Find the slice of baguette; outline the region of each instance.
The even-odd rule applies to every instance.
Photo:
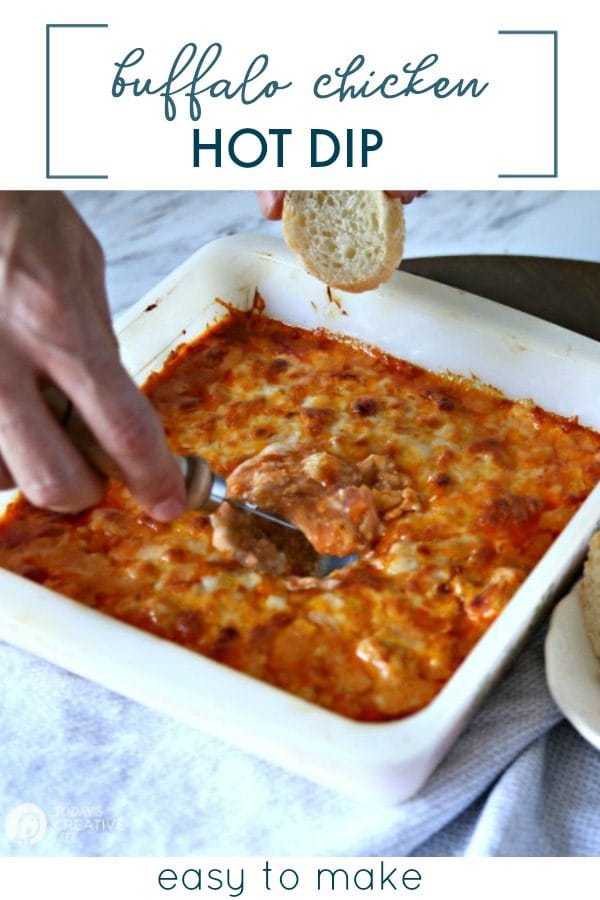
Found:
[[[290,248],[298,254],[307,270],[329,286],[352,292],[362,292],[376,287],[388,279],[401,260],[404,242],[404,214],[401,200],[389,198],[381,191],[288,191],[285,197],[283,212],[284,237]]]
[[[600,531],[593,536],[590,545],[588,555],[584,568],[584,574],[580,594],[584,625],[595,653],[600,659]]]

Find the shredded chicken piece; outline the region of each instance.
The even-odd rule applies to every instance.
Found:
[[[379,454],[371,454],[359,463],[358,462],[357,468],[360,473],[362,482],[368,486],[378,490],[394,490],[406,487],[410,484],[410,478],[404,473],[399,471],[391,460]]]
[[[391,460],[379,454],[371,454],[359,463],[357,467],[362,476],[363,482],[368,485],[372,492],[377,513],[385,520],[395,519],[408,512],[421,511],[423,507],[417,492],[410,486],[410,478],[404,473],[399,471]]]
[[[309,478],[318,482],[324,487],[356,485],[360,485],[364,480],[360,471],[360,466],[353,466],[324,451],[317,451],[303,458],[300,463],[302,473]]]
[[[373,491],[377,511],[383,514],[383,520],[388,521],[398,518],[408,512],[418,512],[423,509],[423,505],[418,495],[414,489],[410,488],[405,488],[400,491]]]

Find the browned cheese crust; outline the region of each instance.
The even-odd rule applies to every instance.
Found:
[[[433,698],[502,609],[596,483],[600,472],[600,435],[524,402],[513,402],[477,384],[432,373],[363,346],[290,327],[258,315],[234,314],[209,334],[173,354],[161,372],[150,379],[145,389],[161,416],[174,452],[203,455],[229,482],[232,493],[247,494],[296,519],[320,550],[360,549],[360,560],[325,580],[312,577],[300,547],[293,572],[261,571],[260,561],[242,564],[229,549],[213,547],[213,530],[207,518],[192,510],[168,526],[143,516],[123,487],[113,482],[100,506],[72,518],[38,510],[18,499],[0,525],[0,565],[59,592],[344,715],[364,721],[382,721],[411,714]],[[257,554],[252,533],[246,551]]]

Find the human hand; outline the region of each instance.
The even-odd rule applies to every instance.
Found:
[[[183,479],[167,445],[160,420],[147,398],[138,390],[120,361],[117,342],[112,328],[104,282],[104,257],[96,239],[63,193],[43,192],[0,192],[0,489],[17,485],[33,505],[73,514],[99,501],[103,494],[103,479],[86,463],[58,425],[42,398],[41,389],[48,381],[55,384],[70,399],[97,440],[121,470],[125,482],[144,510],[159,521],[168,521],[184,510],[185,498]]]
[[[285,191],[256,191],[260,207],[264,215],[267,219],[274,220],[280,219],[282,214]],[[426,191],[384,191],[390,197],[400,198],[404,204],[410,203],[415,197],[423,195]]]

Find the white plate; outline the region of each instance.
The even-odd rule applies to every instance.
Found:
[[[595,655],[584,628],[579,596],[580,584],[577,584],[573,589],[556,607],[553,613],[545,645],[546,672],[549,688],[553,698],[565,716],[583,737],[600,751],[600,661]]]
[[[0,637],[118,692],[217,735],[292,770],[363,799],[398,803],[415,793],[437,765],[485,695],[579,565],[590,538],[600,522],[600,486],[595,489],[437,697],[424,710],[397,722],[372,724],[352,721],[59,595],[14,574],[0,570]],[[399,271],[382,288],[358,296],[335,291],[335,303],[324,285],[308,275],[281,241],[262,235],[242,235],[218,240],[200,249],[120,319],[119,334],[124,361],[139,382],[161,367],[173,348],[196,337],[225,314],[218,296],[246,310],[258,290],[266,302],[266,315],[306,328],[323,327],[367,342],[430,370],[473,374],[514,398],[528,397],[550,411],[579,418],[584,423],[600,430],[600,343],[473,295]],[[0,497],[0,513],[10,496]]]

